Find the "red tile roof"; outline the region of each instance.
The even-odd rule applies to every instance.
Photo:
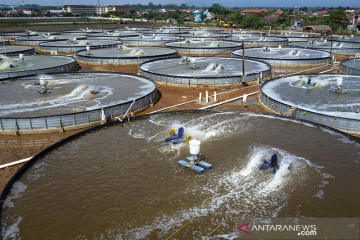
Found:
[[[246,9],[240,12],[243,13],[255,13],[264,12],[268,12],[268,10],[266,9]]]

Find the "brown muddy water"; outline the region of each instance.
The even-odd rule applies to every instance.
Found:
[[[4,202],[1,221],[2,237],[6,239],[164,239],[199,239],[209,234],[216,226],[229,217],[224,224],[210,235],[210,239],[236,239],[240,233],[235,227],[241,217],[263,218],[278,217],[359,217],[360,189],[357,185],[360,181],[360,145],[339,134],[301,123],[267,116],[246,113],[213,111],[193,113],[173,113],[154,115],[122,124],[118,124],[88,133],[64,144],[47,153],[28,169],[14,184],[8,196],[19,196]],[[195,139],[201,140],[201,152],[214,167],[201,174],[178,165],[177,161],[189,155],[189,146],[184,143],[176,145],[164,141],[170,128],[185,127],[185,134],[192,134]],[[269,158],[274,152],[279,155],[280,168],[275,175],[258,169],[263,159]],[[228,217],[236,210],[237,214]]]

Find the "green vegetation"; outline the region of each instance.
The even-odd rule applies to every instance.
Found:
[[[347,27],[350,23],[348,14],[344,11],[351,7],[325,8],[326,7],[316,8],[310,8],[306,7],[281,9],[284,12],[277,12],[276,9],[270,9],[266,12],[262,12],[243,14],[241,8],[233,8],[231,9],[224,7],[218,3],[214,3],[208,8],[208,12],[213,14],[213,19],[206,19],[206,15],[201,15],[201,24],[205,26],[219,26],[220,22],[225,23],[231,22],[236,25],[236,28],[249,29],[277,29],[282,30],[291,29],[295,22],[301,22],[302,26],[311,25],[327,25],[331,27],[334,33],[349,34],[357,34],[355,30],[348,32]],[[100,15],[106,17],[115,16],[121,18],[125,18],[138,19],[142,18],[156,22],[160,20],[164,21],[170,18],[175,19],[179,24],[183,24],[186,20],[188,26],[194,19],[193,10],[197,9],[194,5],[190,6],[183,4],[179,5],[171,4],[155,4],[151,2],[147,4],[140,4],[132,5],[133,9],[129,12],[115,11]],[[22,16],[38,16],[45,13],[50,9],[61,9],[61,7],[47,6],[42,6],[34,4],[27,4],[20,7],[36,11],[29,15]],[[63,13],[61,16],[68,17],[74,16],[70,13]],[[86,13],[81,13],[79,17],[87,17]],[[3,9],[3,16],[7,9]]]

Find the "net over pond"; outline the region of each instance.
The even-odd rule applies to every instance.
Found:
[[[234,34],[230,37],[227,37],[222,40],[242,43],[248,46],[270,46],[287,45],[288,41],[288,40],[283,38],[269,37],[254,36],[244,35],[238,35]]]
[[[240,43],[236,43],[223,41],[199,41],[188,40],[184,41],[178,42],[173,42],[165,44],[165,46],[170,48],[177,49],[179,53],[181,53],[185,55],[187,54],[194,55],[203,55],[201,54],[207,55],[211,55],[225,53],[233,51],[238,49],[242,46]]]
[[[353,54],[360,53],[360,43],[346,42],[342,42],[330,41],[326,39],[323,41],[317,41],[297,42],[291,43],[290,45],[295,47],[299,47],[313,49],[321,50],[334,53],[341,54]]]
[[[69,52],[73,52],[85,49],[87,48],[87,46],[91,48],[105,48],[116,47],[116,46],[121,43],[119,41],[111,40],[89,40],[73,39],[69,39],[71,40],[63,41],[56,41],[41,43],[39,45],[39,49],[42,51],[54,51]]]
[[[72,57],[60,56],[37,55],[21,56],[17,57],[11,57],[1,56],[0,65],[0,80],[17,77],[39,74],[55,72],[68,72],[74,69],[77,65],[75,59],[71,58]],[[28,48],[32,48],[30,47],[17,46],[17,47]]]
[[[43,32],[31,31],[28,31],[24,32],[14,32],[4,33],[0,33],[0,37],[5,38],[13,38],[11,39],[18,37],[37,36],[44,35],[60,35],[60,33],[58,32]]]
[[[140,33],[132,32],[127,32],[117,31],[117,30],[114,32],[96,33],[90,33],[86,35],[88,39],[108,39],[117,40],[122,37],[135,37],[140,35]]]
[[[261,91],[261,100],[266,106],[281,114],[286,113],[291,106],[296,106],[298,110],[294,113],[297,118],[310,120],[347,131],[352,132],[360,132],[360,77],[351,75],[325,74],[317,75],[301,75],[275,79],[264,84]]]
[[[170,236],[174,239],[197,239],[210,235],[210,239],[241,239],[241,233],[238,229],[242,218],[260,218],[271,222],[271,217],[359,217],[360,191],[356,183],[360,181],[359,144],[337,133],[297,122],[267,116],[234,112],[192,112],[153,115],[127,123],[114,125],[89,132],[66,142],[44,153],[26,169],[22,175],[9,184],[10,192],[2,194],[2,199],[17,196],[2,203],[1,228],[3,238],[11,237],[24,239],[35,238],[67,239],[165,239]],[[185,127],[185,134],[192,134],[194,138],[201,141],[201,154],[214,166],[201,174],[180,166],[177,161],[189,157],[189,145],[184,143],[176,145],[165,141],[169,128]],[[269,160],[273,154],[277,154],[279,169],[274,175],[269,169],[264,171],[258,170],[265,160]],[[212,232],[225,218],[227,222]]]
[[[236,58],[210,57],[184,57],[182,58],[174,58],[170,59],[153,61],[145,63],[140,66],[140,74],[155,80],[169,83],[186,84],[209,84],[213,85],[230,84],[254,81],[256,80],[268,78],[271,74],[271,68],[269,64],[262,62],[251,60],[245,60],[245,75],[243,75],[243,60]]]
[[[330,59],[330,53],[324,51],[320,51],[308,49],[296,48],[282,48],[281,46],[276,48],[269,47],[257,48],[253,48],[245,49],[245,57],[250,59],[261,60],[269,63],[273,65],[283,65],[293,67],[298,67],[302,65],[306,65],[323,64],[329,63]],[[242,58],[243,54],[243,50],[241,49],[233,52],[233,56]]]
[[[347,74],[360,75],[360,59],[348,59],[350,60],[345,60],[340,63],[340,67],[341,71],[342,71]]]
[[[173,36],[152,36],[140,35],[142,36],[130,37],[121,37],[120,40],[123,44],[130,46],[162,46],[166,43],[177,41],[181,38]]]
[[[140,76],[110,73],[89,72],[87,73],[72,73],[48,75],[37,76],[2,82],[0,90],[2,98],[0,101],[0,115],[5,119],[0,119],[3,124],[3,130],[13,130],[14,125],[8,122],[15,119],[20,130],[32,130],[29,124],[30,118],[36,118],[38,126],[40,129],[41,125],[40,122],[47,123],[42,125],[42,129],[51,128],[49,124],[50,120],[58,127],[61,118],[64,123],[72,119],[72,124],[77,125],[100,120],[100,108],[106,109],[104,113],[107,117],[114,117],[124,113],[129,109],[129,105],[135,100],[132,111],[137,111],[146,107],[156,102],[157,98],[156,83],[150,80]],[[40,92],[44,89],[40,86],[42,78],[47,82],[45,92]]]
[[[89,52],[85,50],[76,52],[77,58],[78,59],[85,62],[91,62],[100,64],[105,63],[121,64],[136,63],[157,59],[176,57],[178,56],[177,51],[173,49],[160,47],[129,47],[121,45],[120,44],[117,48],[97,49],[92,50]]]
[[[277,37],[284,38],[288,39],[289,42],[308,41],[317,39],[321,37],[321,35],[317,33],[298,33],[288,32],[284,32],[282,33],[267,33],[266,35],[270,37]]]
[[[38,45],[39,43],[46,42],[56,41],[67,40],[82,40],[86,39],[86,36],[76,35],[42,35],[40,36],[19,37],[14,39],[14,40],[17,44],[24,45]]]
[[[33,54],[35,53],[35,49],[34,47],[24,46],[6,45],[0,47],[0,53],[1,55],[10,56],[17,56],[20,54]]]

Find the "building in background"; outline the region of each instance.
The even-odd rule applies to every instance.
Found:
[[[63,11],[74,14],[81,14],[81,13],[89,15],[102,14],[113,11],[120,11],[128,13],[129,12],[133,9],[133,7],[129,5],[117,5],[105,6],[85,5],[65,5],[62,7]]]

